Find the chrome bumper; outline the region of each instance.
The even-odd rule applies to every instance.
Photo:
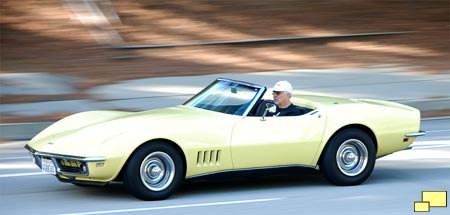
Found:
[[[38,167],[42,169],[41,164],[43,158],[51,160],[53,164],[56,168],[56,174],[68,175],[75,176],[89,176],[88,162],[102,162],[106,161],[106,157],[75,157],[71,156],[59,155],[38,152],[33,149],[27,145],[25,147],[30,153],[32,157],[33,161]]]
[[[427,134],[426,131],[421,131],[417,132],[409,133],[405,134],[405,137],[416,137],[423,136]]]

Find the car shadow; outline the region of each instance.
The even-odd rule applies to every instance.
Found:
[[[194,195],[200,195],[210,193],[227,193],[239,191],[242,192],[268,189],[287,188],[295,186],[302,186],[306,187],[315,186],[329,186],[329,183],[321,176],[320,172],[310,168],[292,167],[287,168],[283,168],[264,170],[254,170],[219,173],[186,180],[179,189],[170,199],[175,198],[182,198]],[[113,182],[103,186],[82,186],[68,185],[73,186],[71,190],[80,195],[84,195],[95,196],[96,198],[113,199],[136,199],[127,192],[126,188],[122,182]]]
[[[224,193],[240,191],[253,191],[258,190],[284,188],[295,186],[302,186],[306,187],[315,186],[328,186],[327,182],[318,171],[309,168],[289,167],[290,168],[285,168],[262,170],[254,170],[231,172],[222,173],[195,178],[187,180],[175,195],[179,197],[197,194],[210,193],[212,192],[217,193],[221,192]]]

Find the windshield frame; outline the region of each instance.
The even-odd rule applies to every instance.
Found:
[[[234,114],[222,112],[216,110],[212,110],[207,108],[198,107],[188,104],[196,100],[200,97],[205,97],[205,93],[208,93],[209,89],[211,88],[220,82],[227,82],[231,84],[237,84],[246,87],[254,88],[257,91],[251,100],[249,100],[249,104],[245,111],[240,115],[244,117],[248,115],[255,105],[262,97],[266,91],[267,89],[265,86],[248,82],[233,80],[232,79],[218,78],[198,93],[184,103],[183,104],[183,105],[207,110],[225,114],[233,115],[237,115],[239,114]]]

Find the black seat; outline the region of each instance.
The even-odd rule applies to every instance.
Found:
[[[273,101],[269,100],[260,100],[260,101],[256,106],[256,107],[253,112],[254,113],[253,116],[261,116],[263,115],[266,108],[266,104],[269,103],[274,104]]]

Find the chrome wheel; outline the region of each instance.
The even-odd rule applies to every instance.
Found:
[[[149,189],[153,191],[160,191],[165,189],[170,186],[174,178],[175,172],[175,166],[174,162],[171,157],[167,154],[161,151],[157,151],[152,153],[145,157],[141,164],[140,169],[140,173],[141,179],[144,185]]]
[[[363,142],[359,140],[355,139],[350,139],[343,142],[338,149],[336,155],[336,159],[337,165],[340,171],[344,174],[348,176],[354,176],[358,175],[365,170],[368,162],[368,150]]]

